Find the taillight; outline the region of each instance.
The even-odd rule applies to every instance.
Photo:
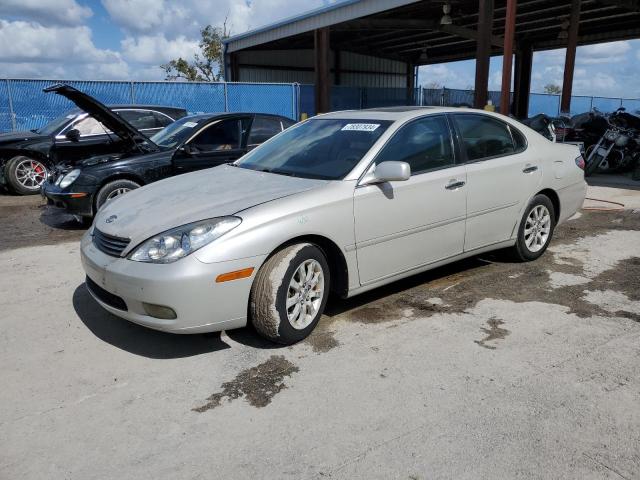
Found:
[[[578,167],[583,170],[585,169],[585,161],[582,155],[581,155],[575,159],[575,162]]]

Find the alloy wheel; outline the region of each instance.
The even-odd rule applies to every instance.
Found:
[[[47,169],[40,161],[25,158],[18,163],[16,167],[16,178],[20,185],[29,190],[38,190],[47,179]]]
[[[290,281],[286,301],[287,316],[290,324],[295,329],[302,330],[311,324],[317,315],[322,303],[325,285],[323,269],[319,262],[313,259],[303,261],[295,271]]]
[[[551,230],[551,216],[549,211],[545,205],[536,205],[531,211],[527,217],[525,225],[524,234],[525,244],[528,250],[534,253],[540,251],[547,244]]]
[[[122,187],[123,188],[118,188],[109,193],[106,199],[106,201],[112,200],[112,199],[116,197],[124,194],[130,191],[131,190],[130,188]]]

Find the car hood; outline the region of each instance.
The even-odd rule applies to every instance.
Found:
[[[131,239],[130,247],[134,247],[140,243],[157,234],[175,227],[205,219],[236,214],[251,207],[325,185],[328,181],[297,178],[245,169],[228,165],[181,175],[154,183],[128,193],[110,202],[101,209],[95,219],[94,226],[101,231],[110,235]]]
[[[45,93],[53,92],[65,97],[74,103],[81,109],[89,114],[99,121],[124,141],[128,147],[149,150],[157,150],[158,148],[151,140],[139,131],[123,118],[112,111],[94,98],[68,85],[62,84],[57,84],[43,89]]]

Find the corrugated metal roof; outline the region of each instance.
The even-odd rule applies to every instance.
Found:
[[[421,0],[345,0],[345,1],[310,11],[306,13],[280,21],[276,23],[228,38],[224,42],[227,46],[227,51],[232,52],[291,36],[377,13],[394,8],[417,2]]]

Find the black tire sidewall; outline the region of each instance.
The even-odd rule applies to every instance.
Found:
[[[129,188],[132,190],[140,187],[140,184],[128,179],[122,179],[118,180],[115,180],[107,183],[101,187],[96,195],[95,206],[95,213],[106,203],[108,195],[113,191],[119,188],[123,188],[124,187]]]
[[[277,291],[275,300],[276,304],[275,307],[279,315],[278,340],[282,343],[291,344],[302,340],[308,336],[316,326],[322,315],[328,299],[330,288],[330,272],[327,260],[321,249],[313,245],[307,245],[298,251],[290,262],[283,279]],[[286,299],[290,281],[296,270],[303,262],[312,259],[317,260],[320,264],[323,270],[324,278],[324,289],[322,301],[316,317],[306,328],[298,330],[293,327],[288,320],[286,308]]]
[[[31,158],[23,155],[19,155],[10,159],[5,165],[4,177],[5,177],[7,185],[12,192],[19,195],[34,195],[39,193],[41,189],[27,189],[18,182],[16,172],[17,164],[24,159],[33,160],[41,163],[46,170],[48,176],[50,172],[50,168],[46,163],[41,160]]]
[[[598,169],[599,164],[601,163],[603,159],[601,155],[596,154],[588,164],[586,165],[585,170],[585,176],[589,176],[597,171]]]
[[[543,255],[550,243],[555,229],[556,223],[555,217],[556,213],[552,201],[545,195],[539,194],[532,199],[526,209],[523,215],[519,226],[516,247],[518,255],[521,260],[528,261],[535,260]],[[524,232],[526,224],[526,220],[532,210],[539,205],[545,206],[549,211],[551,218],[551,223],[549,235],[546,244],[538,252],[532,252],[527,248],[524,236]]]

